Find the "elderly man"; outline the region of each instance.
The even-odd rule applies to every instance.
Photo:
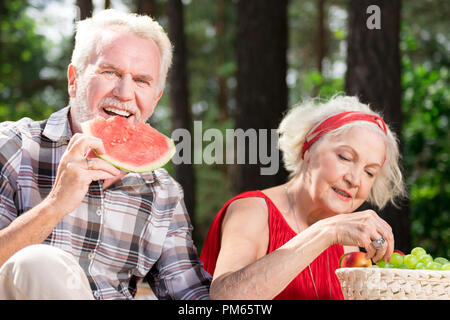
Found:
[[[160,25],[149,17],[123,13],[106,9],[94,17],[78,22],[75,47],[67,73],[68,79],[69,106],[51,115],[48,120],[36,122],[26,118],[19,121],[2,123],[0,129],[0,299],[132,299],[136,291],[136,283],[146,276],[155,295],[160,299],[209,299],[210,276],[203,269],[191,237],[192,227],[184,205],[182,188],[162,169],[142,174],[122,172],[99,158],[87,162],[86,155],[93,149],[104,152],[102,141],[82,134],[79,124],[98,115],[106,118],[116,115],[125,116],[131,123],[145,122],[152,114],[163,92],[165,80],[172,56],[171,45]]]

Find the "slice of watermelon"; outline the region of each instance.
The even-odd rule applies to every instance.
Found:
[[[162,134],[148,124],[140,123],[132,126],[126,118],[119,116],[115,116],[108,119],[98,116],[96,118],[81,124],[81,127],[84,134],[100,138],[103,142],[106,152],[105,154],[99,154],[94,151],[98,157],[125,171],[132,172],[145,172],[152,171],[163,166],[172,158],[175,153],[175,146],[173,140]]]

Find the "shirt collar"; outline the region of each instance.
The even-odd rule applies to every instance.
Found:
[[[56,142],[60,141],[64,141],[68,142],[73,135],[70,127],[69,116],[70,107],[68,106],[52,114],[47,121],[44,129],[42,134],[48,138],[52,141]]]

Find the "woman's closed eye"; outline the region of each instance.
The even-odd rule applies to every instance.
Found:
[[[351,161],[351,159],[347,158],[340,154],[338,154],[339,159],[343,160],[344,161]],[[372,172],[366,171],[365,171],[368,176],[372,178],[373,177],[375,176]]]

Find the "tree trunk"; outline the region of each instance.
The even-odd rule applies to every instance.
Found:
[[[78,6],[79,10],[79,19],[82,20],[83,20],[92,16],[93,8],[92,0],[76,0],[76,5]]]
[[[287,44],[287,0],[274,1],[270,0],[240,0],[238,4],[237,49],[237,90],[236,97],[237,105],[235,117],[236,127],[244,130],[253,129],[257,131],[261,129],[269,129],[267,149],[270,153],[271,148],[270,139],[270,129],[276,129],[281,121],[283,113],[287,108],[287,89],[286,82],[287,60],[286,56]],[[287,176],[281,162],[281,154],[277,158],[279,165],[278,173],[274,175],[261,175],[260,167],[267,167],[258,160],[258,164],[249,164],[249,148],[254,153],[255,144],[246,143],[246,157],[245,164],[239,164],[235,166],[232,182],[233,193],[238,193],[246,190],[270,187],[284,182]],[[255,146],[258,146],[261,138],[259,135]]]
[[[317,4],[318,8],[318,18],[317,22],[318,26],[317,35],[317,68],[319,73],[322,73],[322,65],[326,52],[326,43],[325,39],[326,35],[325,30],[325,11],[326,13],[325,6],[325,0],[318,0]]]
[[[193,138],[192,131],[192,117],[188,100],[187,54],[186,50],[184,30],[183,5],[180,0],[168,0],[169,36],[174,47],[173,62],[169,76],[170,84],[170,101],[172,113],[172,129],[182,128],[189,129]],[[194,168],[192,164],[180,164],[175,167],[175,179],[183,186],[186,207],[190,215],[192,223],[194,224],[195,211],[196,183]]]
[[[217,40],[218,44],[217,57],[217,65],[220,69],[225,60],[225,41],[224,37],[225,31],[225,0],[217,0],[217,19],[215,27]],[[225,122],[228,118],[228,112],[227,89],[226,78],[223,74],[217,73],[218,92],[217,103],[218,101],[219,116],[218,121],[221,123]]]
[[[157,7],[155,0],[137,0],[135,1],[136,5],[136,13],[140,14],[144,14],[154,18],[158,16]]]
[[[78,8],[78,12],[76,17],[75,18],[74,23],[75,23],[80,20],[83,20],[92,16],[93,8],[92,0],[76,0],[76,7]],[[72,48],[74,47],[75,43],[75,32],[72,36],[71,44],[72,42]]]
[[[381,112],[387,122],[400,139],[400,147],[403,151],[401,130],[402,118],[401,99],[402,95],[401,80],[401,65],[399,47],[399,35],[401,0],[351,0],[349,4],[349,28],[348,39],[347,72],[345,78],[346,94],[358,96],[363,103],[368,103],[373,109]],[[388,222],[393,229],[395,240],[395,247],[403,251],[409,251],[411,246],[411,227],[409,217],[409,201],[404,201],[400,210],[390,205],[380,212],[380,216]],[[367,9],[371,4],[380,7],[380,28],[369,28],[368,19],[373,18],[374,11],[367,13]],[[365,203],[364,208],[370,208]]]

